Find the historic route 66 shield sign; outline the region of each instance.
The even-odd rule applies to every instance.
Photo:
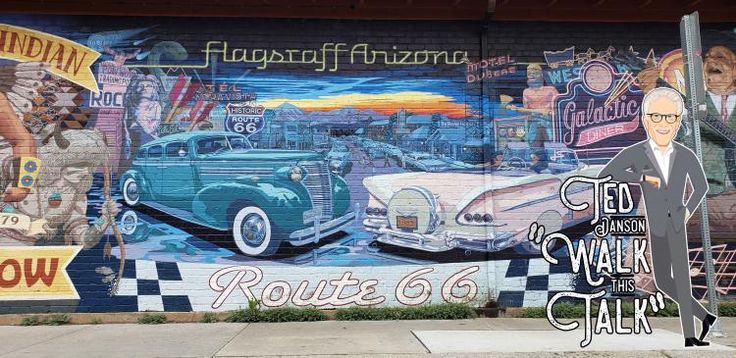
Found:
[[[255,106],[244,104],[227,103],[226,108],[225,129],[228,131],[250,136],[262,130],[265,124],[263,116],[264,110],[265,110],[263,106]]]

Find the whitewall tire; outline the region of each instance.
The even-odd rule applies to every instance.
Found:
[[[269,256],[275,253],[278,249],[280,243],[279,239],[274,237],[272,224],[267,214],[260,208],[253,206],[248,206],[239,210],[233,218],[232,229],[233,237],[234,241],[238,248],[243,254],[251,256]]]
[[[140,188],[137,182],[134,178],[127,178],[124,182],[122,190],[123,198],[126,204],[132,207],[138,205],[140,202]]]

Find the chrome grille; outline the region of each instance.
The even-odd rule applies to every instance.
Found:
[[[310,195],[313,208],[321,208],[320,212],[321,216],[321,221],[327,221],[332,219],[333,205],[331,191],[331,178],[327,162],[303,162],[298,164],[306,170],[307,174],[302,183],[306,188]]]

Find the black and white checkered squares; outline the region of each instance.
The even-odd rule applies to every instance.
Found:
[[[117,296],[133,296],[137,297],[138,311],[191,311],[192,309],[189,297],[180,293],[185,292],[180,271],[177,262],[160,262],[144,260],[126,260],[124,274],[118,290]]]
[[[504,276],[497,279],[498,296],[497,301],[503,307],[522,307],[545,306],[550,298],[558,292],[573,290],[575,274],[571,273],[569,259],[561,258],[559,264],[551,265],[542,258],[536,258],[530,259],[525,258],[496,262],[498,272],[505,272]]]

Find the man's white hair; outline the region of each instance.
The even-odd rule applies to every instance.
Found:
[[[649,104],[656,99],[664,97],[669,99],[675,102],[677,106],[677,115],[683,115],[685,108],[684,101],[681,94],[677,90],[667,87],[657,87],[646,94],[642,102],[642,117],[650,112],[648,110]]]

